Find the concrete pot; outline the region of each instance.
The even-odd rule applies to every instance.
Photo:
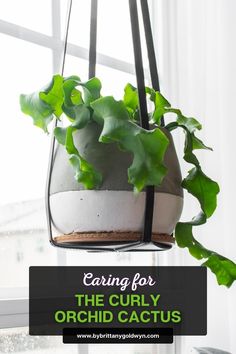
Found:
[[[57,146],[53,166],[50,190],[50,204],[53,223],[60,234],[81,233],[101,235],[105,233],[142,233],[144,221],[145,192],[141,192],[138,196],[133,194],[133,186],[127,182],[127,170],[132,162],[132,155],[120,151],[116,144],[104,144],[97,142],[101,129],[96,123],[90,123],[87,127],[75,133],[74,137],[75,143],[82,156],[95,166],[103,174],[103,184],[99,190],[84,190],[83,186],[74,179],[73,169],[69,163],[67,154],[62,146]],[[153,224],[153,233],[171,235],[180,217],[183,206],[183,193],[181,185],[181,173],[172,137],[169,132],[165,131],[171,141],[165,157],[165,163],[168,169],[168,174],[164,179],[162,185],[155,190],[155,202]]]

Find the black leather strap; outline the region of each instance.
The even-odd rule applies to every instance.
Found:
[[[151,77],[152,86],[155,91],[160,91],[159,77],[158,75],[157,64],[154,46],[152,31],[151,26],[150,15],[147,0],[141,0],[141,5],[143,21],[144,25],[145,35],[147,47],[148,56],[150,73]],[[165,125],[164,118],[163,116],[161,119],[161,125],[163,126]]]
[[[89,54],[89,78],[91,78],[95,76],[96,68],[96,54],[97,34],[97,11],[98,5],[97,0],[91,0],[91,8],[90,27],[90,35]]]
[[[139,97],[140,117],[140,122],[141,126],[145,129],[149,129],[149,122],[147,109],[146,98],[145,86],[144,75],[141,44],[140,33],[138,17],[137,4],[137,0],[129,0],[130,12],[131,27],[132,33],[133,45],[135,65],[135,69],[137,82],[138,93]]]
[[[141,6],[143,19],[147,48],[149,64],[150,72],[151,76],[152,86],[156,91],[160,91],[159,79],[157,69],[156,57],[154,47],[152,32],[151,27],[150,17],[148,5],[147,0],[141,0]]]
[[[49,158],[47,176],[46,182],[45,199],[46,214],[48,231],[49,235],[49,239],[52,245],[56,246],[56,244],[53,238],[52,231],[52,221],[50,203],[50,193],[51,177],[52,173],[54,156],[55,144],[55,137],[53,133],[52,135],[50,149],[49,154]],[[64,42],[64,46],[62,56],[61,73],[62,77],[64,73],[66,56],[68,40],[69,28],[72,9],[72,4],[73,0],[69,0],[68,7],[66,19],[66,30]],[[57,120],[58,119],[54,118],[53,127],[52,131],[56,128],[57,124]]]
[[[139,97],[140,119],[140,123],[143,128],[149,130],[149,120],[147,108],[146,98],[145,85],[143,65],[141,44],[139,24],[138,15],[137,4],[137,0],[129,0],[130,15],[134,53],[135,67],[137,82],[138,93]],[[152,237],[153,210],[154,206],[154,191],[155,191],[153,186],[148,186],[146,189],[146,203],[145,208],[143,238],[143,242],[150,242]]]

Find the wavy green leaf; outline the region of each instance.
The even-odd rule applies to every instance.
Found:
[[[66,140],[67,128],[57,127],[54,130],[54,135],[57,140],[59,144],[64,145],[66,144]]]
[[[99,79],[95,77],[90,79],[89,80],[85,82],[81,82],[80,78],[75,76],[72,76],[65,79],[64,84],[65,98],[65,102],[64,102],[66,106],[71,106],[75,104],[79,104],[84,103],[88,105],[92,102],[100,97],[101,97],[101,83]],[[76,89],[79,85],[82,89],[84,94],[82,99],[82,97],[81,92]],[[73,93],[78,101],[75,102],[75,98],[73,97]]]
[[[186,190],[198,200],[201,207],[201,211],[198,216],[187,222],[180,222],[176,225],[175,232],[175,236],[178,246],[182,248],[187,248],[192,256],[199,260],[206,259],[203,265],[209,268],[216,276],[219,285],[224,285],[228,287],[236,280],[236,264],[225,257],[217,253],[206,248],[193,237],[193,227],[204,224],[207,220],[215,211],[217,204],[217,195],[219,192],[219,188],[218,184],[203,173],[198,160],[193,151],[195,149],[211,149],[204,145],[204,143],[194,135],[195,129],[201,129],[201,125],[195,119],[182,116],[182,114],[178,113],[177,121],[168,124],[166,128],[170,131],[179,127],[183,129],[185,133],[184,160],[196,166],[188,172],[187,177],[183,180],[182,185]],[[185,119],[179,119],[180,115]]]
[[[193,133],[190,133],[186,126],[178,124],[177,120],[176,122],[172,122],[167,125],[166,128],[168,130],[171,132],[173,130],[177,128],[182,128],[185,134],[184,154],[183,158],[184,158],[185,161],[192,164],[196,166],[199,166],[199,162],[196,156],[193,152]]]
[[[129,83],[125,86],[124,93],[123,101],[125,105],[125,106],[129,108],[133,111],[135,111],[137,108],[139,104],[138,96],[137,91],[137,90],[134,86]]]
[[[206,262],[202,264],[206,266],[216,275],[218,282],[219,285],[224,285],[228,287],[230,287],[232,284],[236,279],[236,264],[227,258],[224,257],[214,252],[211,252],[211,254],[208,258]]]
[[[102,177],[100,173],[94,169],[95,168],[84,159],[80,156],[72,154],[69,159],[70,162],[74,170],[75,174],[75,178],[78,182],[83,184],[86,189],[88,189],[92,190],[97,188],[101,185],[102,181]]]
[[[129,84],[128,83],[125,87],[124,92],[123,101],[130,116],[131,120],[136,122],[139,121],[139,100],[137,90],[133,85]]]
[[[80,129],[84,127],[89,123],[91,114],[90,110],[83,104],[79,105],[75,105],[70,107],[64,106],[63,105],[63,110],[65,114],[66,114],[70,121],[72,126],[78,129]]]
[[[101,97],[101,83],[99,79],[95,77],[93,78],[92,78],[86,82],[80,83],[80,85],[83,89],[84,93],[84,102],[88,105],[95,100]]]
[[[78,182],[83,184],[86,189],[94,189],[98,188],[101,184],[102,180],[102,176],[100,172],[96,171],[96,169],[81,156],[78,151],[74,143],[73,134],[77,129],[74,127],[70,126],[65,128],[58,127],[54,129],[54,134],[58,142],[59,143],[65,146],[66,150],[69,155],[69,160],[74,170],[75,178]]]
[[[206,259],[206,261],[202,264],[207,267],[216,275],[217,281],[219,285],[224,285],[230,287],[236,279],[236,264],[227,258],[217,253],[206,248],[194,238],[192,231],[192,227],[195,226],[200,225],[206,222],[204,214],[200,213],[200,217],[196,220],[192,222],[183,223],[179,222],[176,227],[175,232],[175,236],[177,243],[179,247],[183,248],[187,247],[189,251],[192,256],[199,260]]]
[[[73,107],[75,105],[79,105],[83,103],[82,95],[80,91],[77,89],[75,88],[77,87],[79,82],[80,82],[80,78],[77,76],[71,76],[64,79],[63,87],[64,95],[64,101],[63,106],[69,108],[69,107]]]
[[[89,123],[91,114],[90,110],[84,105],[80,105],[74,107],[75,118],[71,126],[77,128],[77,129],[81,129],[87,125]]]
[[[193,133],[194,131],[199,130],[202,128],[201,124],[194,118],[190,117],[186,117],[182,114],[181,110],[174,108],[171,107],[171,105],[160,92],[154,90],[149,88],[146,88],[146,92],[150,94],[150,99],[154,102],[155,108],[152,118],[152,119],[155,123],[159,125],[160,123],[161,117],[165,114],[169,113],[173,113],[177,115],[177,119],[176,121],[179,126],[183,126],[187,129],[189,133]]]
[[[65,98],[63,106],[63,111],[67,116],[72,123],[72,126],[78,129],[85,127],[90,120],[92,113],[88,105],[92,101],[99,97],[100,97],[101,84],[99,80],[96,78],[91,79],[87,82],[81,82],[79,78],[80,77],[72,76],[65,80],[64,85]],[[77,86],[81,86],[84,92],[84,101],[82,95],[80,91],[76,89]]]
[[[207,146],[198,138],[193,134],[195,133],[192,133],[192,146],[193,150],[200,149],[204,149],[213,151],[213,149],[212,148]]]
[[[197,130],[201,130],[202,128],[201,124],[194,118],[188,117],[183,116],[180,110],[177,117],[177,123],[180,125],[185,127],[190,132],[188,133],[192,133]]]
[[[44,132],[48,132],[48,126],[53,119],[53,110],[50,106],[40,99],[39,94],[40,93],[36,92],[28,95],[21,94],[20,97],[20,101],[21,111],[25,114],[31,116],[33,120],[33,124],[38,127],[44,130]]]
[[[58,119],[61,116],[62,112],[62,105],[64,101],[63,82],[63,77],[60,75],[54,75],[50,84],[39,93],[39,95],[40,99],[50,106],[53,110],[53,112]]]
[[[154,104],[155,109],[152,115],[152,122],[158,124],[156,125],[160,125],[161,120],[162,116],[166,113],[168,113],[168,109],[172,106],[170,104],[160,92],[156,91],[153,89],[146,87],[146,93],[150,95],[150,99]]]
[[[145,186],[152,185],[160,185],[167,171],[167,170],[163,162],[164,156],[169,143],[167,136],[158,128],[150,131],[146,131],[129,120],[129,115],[123,101],[115,101],[113,97],[104,97],[92,103],[91,105],[97,115],[103,118],[103,129],[99,139],[100,142],[106,143],[117,142],[123,151],[127,151],[133,153],[133,162],[128,171],[128,175],[129,183],[133,184],[137,191],[141,191]]]
[[[202,171],[200,167],[195,167],[190,170],[187,177],[183,180],[182,185],[184,189],[185,189],[195,197],[197,198],[200,204],[202,209],[208,219],[212,214],[213,214],[216,208],[217,204],[217,195],[219,192],[219,187],[217,183],[205,175]]]

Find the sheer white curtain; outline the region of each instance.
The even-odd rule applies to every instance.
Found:
[[[236,194],[235,183],[236,179],[235,140],[236,116],[235,112],[236,88],[236,0],[154,0],[154,23],[155,41],[157,48],[162,91],[172,104],[182,109],[185,114],[199,119],[202,123],[204,128],[200,137],[209,145],[213,147],[214,152],[201,152],[200,156],[204,170],[214,179],[220,183],[221,191],[219,198],[217,211],[208,224],[200,228],[195,232],[199,239],[205,245],[236,261],[236,235],[235,230],[236,210],[235,206]],[[236,284],[229,289],[217,286],[214,275],[208,272],[208,336],[196,337],[186,337],[181,340],[181,349],[176,349],[177,354],[191,353],[192,347],[213,347],[236,353],[235,329],[236,325]],[[160,263],[176,264],[183,265],[197,264],[188,254],[186,250],[175,250],[158,257]],[[190,217],[198,210],[187,195],[186,197],[184,217]],[[179,135],[176,138],[177,146],[181,147]]]

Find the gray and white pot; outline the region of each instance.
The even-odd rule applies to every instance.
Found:
[[[91,122],[88,126],[74,133],[74,140],[77,147],[83,157],[95,166],[103,175],[103,184],[99,190],[85,190],[74,178],[74,173],[72,167],[68,161],[68,156],[64,148],[58,144],[56,149],[52,172],[50,188],[50,206],[53,223],[60,236],[55,238],[57,242],[71,242],[108,245],[112,243],[121,244],[139,239],[143,230],[145,201],[145,191],[137,195],[133,194],[133,187],[127,182],[127,170],[132,162],[132,155],[119,150],[116,144],[102,144],[97,141],[102,129],[96,124]],[[153,233],[154,241],[169,243],[173,241],[171,235],[180,217],[183,206],[183,193],[181,185],[181,172],[172,137],[165,129],[170,141],[165,158],[165,164],[168,169],[168,173],[165,177],[161,186],[155,189],[155,199],[153,223]]]

